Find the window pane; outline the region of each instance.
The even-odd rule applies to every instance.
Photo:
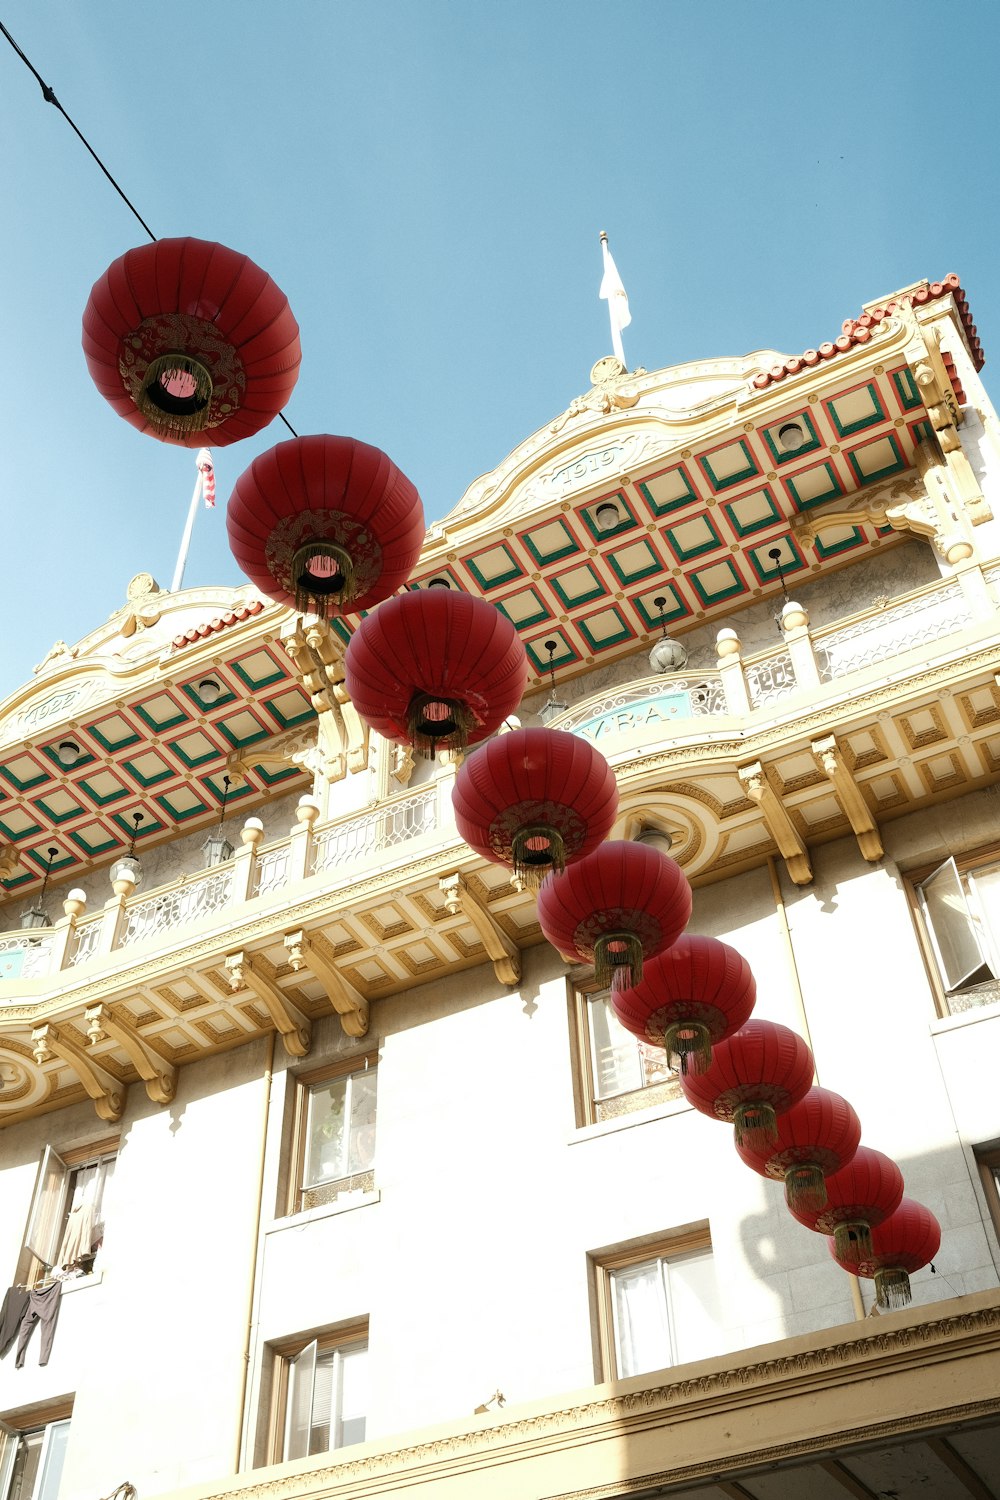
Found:
[[[368,1399],[368,1352],[366,1347],[356,1347],[341,1351],[340,1447],[363,1441],[365,1436]]]
[[[1000,973],[1000,968],[996,962],[1000,948],[1000,867],[994,866],[971,873],[968,878],[973,890],[978,908],[983,920],[979,932],[980,941],[986,955],[991,961],[995,973]]]
[[[25,1242],[26,1247],[46,1265],[53,1264],[56,1258],[65,1210],[68,1173],[64,1162],[50,1146],[45,1148],[38,1186],[32,1207]]]
[[[331,1418],[333,1410],[333,1394],[335,1366],[335,1350],[318,1355],[316,1361],[308,1450],[309,1454],[328,1452],[331,1446]]]
[[[967,902],[955,861],[951,858],[918,887],[927,921],[934,941],[945,988],[951,990],[992,977],[984,961],[975,923]]]
[[[675,1361],[679,1363],[708,1357],[722,1349],[724,1344],[721,1298],[711,1250],[666,1261],[670,1297]]]
[[[670,1338],[660,1260],[654,1260],[611,1273],[618,1373],[621,1378],[665,1367],[671,1363]]]
[[[33,1491],[38,1472],[42,1446],[44,1439],[44,1429],[23,1434],[19,1440],[17,1454],[14,1464],[9,1495],[9,1500],[32,1500]]]
[[[341,1078],[310,1089],[307,1122],[307,1145],[303,1185],[308,1186],[348,1175],[346,1167],[346,1113],[348,1078]]]
[[[350,1134],[348,1171],[350,1175],[368,1170],[373,1165],[375,1146],[376,1092],[377,1071],[374,1067],[351,1076],[350,1114]]]
[[[62,1476],[70,1424],[69,1419],[51,1424],[48,1430],[49,1439],[45,1450],[40,1480],[33,1500],[56,1500]]]
[[[640,1088],[644,1085],[638,1039],[618,1022],[607,995],[588,997],[588,1012],[590,1023],[595,1097],[602,1098]]]
[[[286,1419],[284,1455],[287,1460],[306,1456],[309,1452],[313,1390],[317,1359],[317,1346],[314,1340],[288,1366],[288,1390],[286,1404]]]

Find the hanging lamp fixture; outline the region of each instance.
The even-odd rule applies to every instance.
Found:
[[[144,815],[142,811],[136,811],[132,816],[133,827],[126,854],[118,858],[111,866],[112,883],[123,878],[131,878],[134,887],[138,887],[142,880],[143,870],[141,861],[135,852],[136,841]]]
[[[59,851],[57,846],[50,846],[46,849],[47,861],[43,876],[43,881],[37,899],[30,908],[23,913],[20,920],[20,927],[25,930],[49,927],[53,924],[44,909],[44,902],[54,859]]]
[[[550,683],[549,690],[549,695],[545,703],[539,711],[539,716],[546,727],[550,725],[552,721],[567,711],[569,705],[556,697],[556,690],[554,657],[558,644],[557,640],[551,639],[544,642],[544,646],[548,654],[548,667]]]
[[[221,802],[218,826],[208,837],[202,847],[202,851],[205,856],[205,867],[208,868],[225,863],[233,856],[234,845],[225,837],[224,828],[226,805],[231,785],[231,778],[227,773],[223,778],[223,796]]]

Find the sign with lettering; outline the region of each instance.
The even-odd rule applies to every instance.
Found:
[[[622,706],[573,726],[573,732],[597,743],[610,736],[626,734],[653,726],[660,726],[677,719],[686,719],[692,717],[691,696],[688,691],[675,691]]]

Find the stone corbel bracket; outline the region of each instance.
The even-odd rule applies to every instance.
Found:
[[[293,629],[284,637],[283,643],[297,674],[319,717],[318,742],[324,764],[324,773],[329,780],[342,779],[347,770],[355,772],[366,769],[368,762],[368,726],[360,719],[343,686],[344,678],[343,647],[327,622],[317,619],[305,620],[298,618]]]
[[[235,991],[245,986],[262,1002],[281,1037],[286,1052],[293,1057],[305,1057],[310,1050],[312,1041],[312,1028],[310,1019],[295,1006],[272,979],[254,967],[250,955],[241,950],[226,956],[225,965],[231,987]]]
[[[171,1103],[176,1093],[177,1069],[142,1037],[128,1021],[105,1004],[98,1003],[85,1009],[85,1018],[88,1023],[88,1034],[94,1043],[107,1036],[116,1042],[126,1053],[144,1083],[148,1097],[152,1102],[163,1105]]]
[[[761,762],[756,761],[738,769],[738,776],[748,798],[759,807],[768,832],[777,846],[793,882],[798,885],[806,885],[812,882],[813,874],[806,847],[779,797],[771,785]]]
[[[120,1120],[123,1112],[126,1092],[121,1083],[91,1058],[51,1022],[32,1029],[32,1043],[35,1060],[40,1064],[53,1055],[66,1063],[78,1079],[93,1102],[98,1117],[107,1122],[114,1123]]]
[[[285,934],[284,945],[288,951],[290,964],[296,972],[307,967],[323,986],[333,1008],[340,1017],[342,1028],[346,1035],[356,1038],[366,1036],[369,1024],[369,1004],[367,999],[346,979],[302,930]]]
[[[981,491],[973,469],[963,449],[958,429],[963,416],[942,357],[939,330],[929,328],[917,348],[908,351],[908,363],[944,458],[947,488],[959,511],[974,527],[994,518],[992,512]]]
[[[820,769],[832,784],[836,800],[847,818],[856,837],[862,856],[869,862],[876,862],[883,857],[884,850],[877,824],[836,742],[833,734],[811,742],[812,753]]]
[[[448,912],[452,915],[463,914],[475,929],[488,956],[492,960],[497,980],[504,985],[513,986],[519,984],[521,977],[521,957],[517,946],[498,924],[486,907],[476,896],[460,873],[439,878],[439,887],[444,897]]]

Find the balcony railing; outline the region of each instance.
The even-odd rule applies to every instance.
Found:
[[[272,896],[293,883],[322,876],[334,886],[397,861],[418,841],[455,841],[449,798],[450,777],[315,827],[318,810],[310,798],[301,799],[295,827],[289,836],[259,848],[260,824],[251,818],[243,831],[243,846],[228,864],[197,872],[142,896],[130,896],[124,888],[100,913],[82,917],[83,899],[66,902],[67,915],[51,928],[0,934],[0,979],[35,979],[164,936],[199,921],[223,920],[230,908]],[[979,619],[993,629],[997,611],[988,588],[1000,586],[1000,564],[978,574],[974,590],[966,578],[944,580],[811,635],[803,610],[786,605],[783,644],[743,660],[735,631],[719,632],[719,669],[696,674],[666,674],[623,685],[581,701],[555,724],[596,741],[655,728],[697,735],[699,721],[722,715],[744,717],[761,712],[799,692],[823,695],[831,683],[967,629]]]

